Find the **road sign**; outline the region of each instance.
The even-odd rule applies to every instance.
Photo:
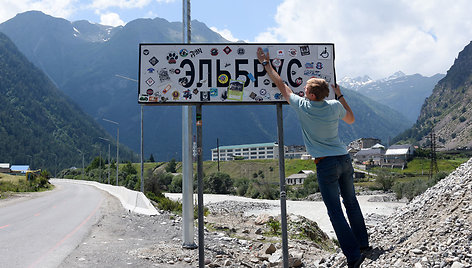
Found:
[[[257,47],[268,49],[272,65],[282,78],[296,94],[303,95],[305,82],[312,77],[324,78],[330,84],[335,84],[334,51],[334,44],[274,44],[216,43],[214,44],[140,44],[139,53],[139,75],[138,100],[139,104],[158,105],[183,105],[200,103],[205,104],[272,104],[286,101],[274,84],[270,80],[263,67],[259,62],[256,55]],[[329,99],[334,99],[334,93],[330,87]]]

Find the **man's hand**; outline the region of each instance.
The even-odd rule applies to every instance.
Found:
[[[267,53],[264,53],[263,49],[260,46],[257,50],[257,56],[260,63],[264,62],[265,61],[269,62],[270,58],[269,56],[269,52],[267,50]]]
[[[331,86],[333,89],[335,93],[336,97],[338,97],[342,95],[340,89],[339,85],[335,84],[337,85],[331,84]]]

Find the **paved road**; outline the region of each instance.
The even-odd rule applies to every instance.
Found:
[[[57,267],[78,245],[89,231],[92,225],[97,222],[99,215],[99,209],[104,199],[102,192],[91,186],[61,182],[57,182],[55,191],[41,193],[33,198],[26,198],[13,202],[9,201],[0,203],[0,267]]]

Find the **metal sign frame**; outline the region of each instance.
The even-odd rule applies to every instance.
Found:
[[[259,62],[256,55],[257,48],[261,47],[269,51],[272,65],[286,83],[293,89],[296,94],[303,96],[304,92],[303,84],[312,77],[324,78],[328,83],[336,83],[334,60],[334,44],[330,43],[214,43],[189,44],[185,43],[150,44],[144,43],[139,46],[139,70],[138,103],[145,105],[170,105],[215,104],[230,104],[243,105],[287,103],[276,87],[270,80],[263,67]],[[334,99],[334,93],[330,87],[330,94],[327,99]]]

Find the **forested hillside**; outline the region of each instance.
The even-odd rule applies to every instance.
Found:
[[[0,162],[15,164],[32,164],[34,168],[45,168],[52,172],[66,167],[81,166],[82,156],[79,151],[84,152],[86,161],[98,155],[100,150],[108,152],[108,145],[98,138],[103,137],[113,140],[105,131],[59,90],[55,86],[45,74],[26,59],[6,35],[0,32]],[[122,159],[133,159],[133,155],[129,149],[122,148]]]

